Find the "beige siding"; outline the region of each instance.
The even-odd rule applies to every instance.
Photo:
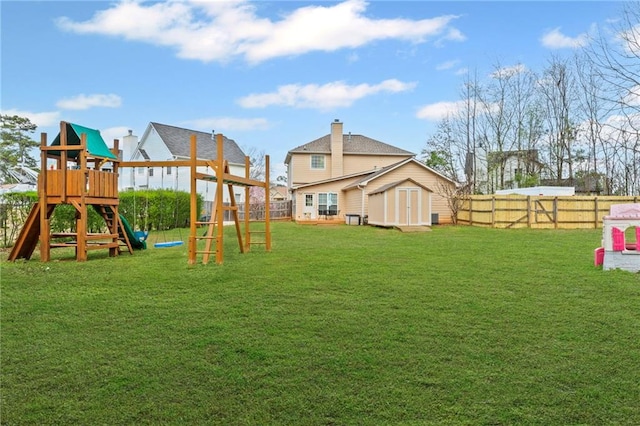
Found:
[[[388,189],[383,193],[372,194],[369,198],[369,223],[373,225],[388,226],[405,225],[409,222],[413,225],[431,225],[431,220],[430,199],[431,193],[412,182],[408,181],[396,186]],[[408,218],[406,210],[410,198],[412,207]]]
[[[294,213],[294,220],[300,220],[317,219],[317,197],[319,193],[338,193],[338,209],[339,211],[338,218],[344,218],[345,213],[352,213],[359,214],[356,212],[347,211],[347,196],[348,192],[342,191],[343,188],[356,180],[356,178],[351,178],[338,181],[315,185],[312,185],[308,187],[297,189],[295,193],[296,195],[296,210]],[[313,208],[313,214],[309,217],[305,217],[305,194],[313,194],[315,206]]]
[[[345,175],[382,168],[401,161],[409,157],[401,156],[392,156],[370,155],[344,155],[343,168]]]
[[[363,202],[362,204],[363,192],[358,188],[345,191],[345,197],[344,208],[343,213],[348,214],[357,214],[363,216],[367,211],[363,212]]]
[[[373,195],[369,197],[369,205],[370,211],[368,217],[368,223],[375,225],[385,225],[385,202],[387,194],[385,193],[379,193]]]
[[[292,185],[298,185],[328,179],[331,177],[331,159],[329,155],[325,155],[325,169],[321,170],[311,170],[311,154],[296,154],[292,156],[290,161],[291,165],[291,170],[293,178]],[[318,156],[323,154],[314,154]]]
[[[434,192],[421,191],[421,222],[430,223],[431,219],[430,213],[437,213],[439,217],[439,223],[451,223],[452,219],[444,188],[453,187],[452,183],[442,178],[438,175],[415,163],[410,162],[401,167],[376,178],[365,187],[364,200],[364,215],[369,215],[369,199],[368,194],[387,184],[411,179]],[[339,217],[343,218],[345,214],[356,214],[363,215],[362,191],[356,187],[345,191],[341,190],[360,178],[351,178],[302,188],[296,190],[296,210],[293,217],[297,220],[316,219],[317,209],[317,194],[323,192],[334,192],[338,194],[338,201]],[[292,156],[293,170],[307,170],[305,180],[316,181],[329,178],[330,172],[326,170],[322,172],[310,170],[310,156],[305,154]],[[388,190],[386,197],[387,215],[386,220],[396,220],[395,206],[396,202],[394,190]],[[305,193],[314,194],[314,214],[309,217],[304,215]],[[363,160],[368,159],[376,162],[374,157],[364,156],[357,156]],[[351,173],[346,168],[351,166],[345,159],[345,173]],[[392,157],[387,159],[391,163],[395,163],[399,159]],[[293,185],[303,183],[297,177]],[[325,165],[330,168],[330,164],[326,161]],[[344,156],[347,158],[356,156]],[[362,166],[359,170],[363,170]]]
[[[431,203],[431,213],[439,213],[439,219],[440,223],[451,223],[451,212],[447,203],[447,199],[439,194],[444,192],[442,188],[445,186],[453,186],[453,184],[443,179],[437,175],[418,165],[413,163],[408,163],[405,166],[384,175],[370,183],[367,187],[367,192],[371,192],[385,185],[402,180],[410,178],[433,191]]]
[[[342,166],[342,171],[341,175],[346,175],[383,168],[407,158],[402,156],[351,155],[344,155],[342,163],[338,162],[333,162],[330,154],[325,154],[325,169],[321,170],[315,170],[311,169],[311,154],[304,154],[296,153],[291,155],[291,172],[290,176],[293,176],[292,185],[298,185],[332,178],[332,165],[337,167]],[[315,155],[324,155],[322,154],[312,154]]]

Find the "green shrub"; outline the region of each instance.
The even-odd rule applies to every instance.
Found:
[[[190,213],[190,193],[183,191],[159,189],[155,190],[143,190],[129,191],[120,193],[120,201],[119,212],[127,218],[134,228],[148,230],[166,230],[189,225]],[[202,209],[203,202],[202,195],[197,196],[197,212]]]
[[[148,230],[164,230],[189,226],[190,214],[190,193],[183,191],[159,189],[155,190],[129,191],[120,193],[119,213],[124,215],[134,228]],[[0,201],[0,209],[1,243],[4,248],[12,246],[25,223],[32,206],[38,201],[38,195],[36,191],[30,192],[5,194]],[[64,204],[56,207],[51,217],[51,232],[75,232],[76,226],[76,210],[71,204]],[[100,214],[93,208],[88,208],[88,232],[106,232],[106,223]],[[197,200],[197,211],[201,211],[203,203],[202,196],[198,195]]]
[[[12,245],[23,226],[33,205],[38,200],[37,192],[33,191],[19,193],[7,193],[0,197],[0,216],[1,238],[2,247],[8,247]]]

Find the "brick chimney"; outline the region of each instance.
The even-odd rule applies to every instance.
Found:
[[[331,143],[330,150],[331,148],[331,177],[333,178],[338,177],[343,175],[343,123],[338,120],[340,119],[335,119],[331,124],[331,133],[330,137]]]

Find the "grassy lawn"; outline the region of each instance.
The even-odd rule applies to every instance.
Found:
[[[235,424],[328,425],[441,424],[640,425],[640,274],[618,271],[605,272],[593,266],[593,251],[600,243],[601,231],[501,230],[464,227],[436,227],[432,232],[404,234],[394,230],[353,226],[303,226],[290,223],[274,223],[272,253],[259,248],[240,256],[232,229],[227,229],[225,265],[187,265],[187,246],[142,251],[112,259],[93,251],[89,261],[18,262],[1,264],[1,325],[2,425],[86,424]]]

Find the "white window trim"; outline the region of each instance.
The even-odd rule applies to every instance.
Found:
[[[312,154],[310,157],[310,169],[313,170],[325,170],[326,168],[326,156],[322,154]],[[322,159],[323,166],[321,167],[314,167],[313,161],[314,157],[321,157]]]

